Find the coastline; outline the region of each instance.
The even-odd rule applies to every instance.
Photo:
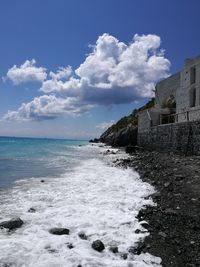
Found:
[[[106,266],[119,267],[154,266],[161,267],[159,258],[147,253],[139,255],[134,251],[135,245],[148,234],[136,217],[140,209],[147,205],[154,205],[148,195],[154,192],[153,187],[148,183],[143,183],[139,177],[138,173],[130,169],[119,168],[112,162],[120,158],[125,158],[129,156],[120,150],[110,148],[110,154],[105,156],[107,148],[106,146],[77,146],[72,151],[67,149],[61,159],[58,152],[58,160],[71,158],[75,156],[76,164],[67,166],[67,161],[63,161],[66,165],[66,172],[57,177],[35,177],[17,181],[14,186],[2,195],[0,223],[0,266],[69,266],[73,267],[88,266]],[[101,240],[100,251],[98,245]]]
[[[157,206],[148,206],[144,209],[140,210],[138,214],[138,220],[147,222],[146,227],[151,234],[145,238],[140,251],[147,252],[162,259],[162,267],[195,267],[200,266],[200,156],[180,156],[169,153],[152,152],[143,150],[139,150],[132,154],[131,153],[129,158],[116,161],[117,165],[125,168],[130,167],[138,172],[142,181],[147,182],[154,186],[156,193],[151,196]]]

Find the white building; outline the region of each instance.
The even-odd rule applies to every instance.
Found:
[[[142,111],[138,114],[138,132],[142,132],[147,131],[150,127],[155,126],[162,124],[183,122],[187,121],[200,120],[200,55],[192,59],[186,59],[184,68],[179,73],[175,74],[160,82],[156,85],[155,96],[155,106],[150,109]]]

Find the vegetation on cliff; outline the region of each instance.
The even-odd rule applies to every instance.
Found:
[[[100,137],[100,141],[108,144],[114,146],[125,146],[130,144],[135,145],[136,145],[137,141],[137,132],[138,116],[138,112],[151,108],[154,104],[154,98],[153,98],[149,101],[143,106],[138,109],[134,109],[132,113],[129,115],[122,118],[106,130]]]

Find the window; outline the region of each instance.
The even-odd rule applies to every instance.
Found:
[[[193,84],[196,82],[196,68],[194,67],[193,66],[190,70],[190,83]]]
[[[196,103],[196,89],[194,88],[193,87],[190,91],[190,107],[195,107]]]

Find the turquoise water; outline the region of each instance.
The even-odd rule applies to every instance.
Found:
[[[67,140],[53,139],[31,138],[2,137],[0,138],[0,188],[12,186],[15,181],[21,179],[27,179],[33,177],[38,177],[59,176],[66,171],[67,168],[72,168],[79,161],[82,156],[76,148],[80,146],[84,145],[88,143],[87,141],[81,141]]]

